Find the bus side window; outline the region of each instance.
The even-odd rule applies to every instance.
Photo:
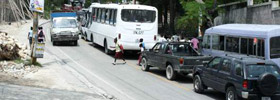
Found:
[[[113,24],[114,26],[117,22],[116,23],[117,13],[117,9],[114,9],[114,15],[113,20]]]
[[[202,42],[203,48],[210,49],[210,36],[209,35],[205,35],[203,38],[203,44]]]
[[[257,56],[265,57],[264,56],[264,45],[265,47],[264,43],[264,39],[258,39],[257,46]]]
[[[111,9],[110,14],[111,12],[110,17],[110,21],[108,22],[112,25],[113,25],[114,13],[114,9]]]
[[[226,51],[232,52],[239,53],[239,38],[235,37],[226,37]]]
[[[98,9],[96,7],[95,10],[96,14],[95,12],[95,17],[94,21],[96,22],[98,17]]]
[[[110,14],[110,9],[107,9],[106,12],[106,24],[109,24]]]
[[[97,9],[99,10],[97,22],[101,22],[101,18],[102,10],[101,8]]]
[[[212,37],[212,49],[219,50],[224,50],[224,36],[214,35]]]
[[[246,54],[247,56],[248,52],[248,46],[249,40],[246,38],[241,38],[241,44],[240,42],[241,46],[240,46],[241,48],[240,51],[241,49],[240,53],[242,54]]]
[[[105,23],[105,15],[106,11],[103,7],[102,11],[101,22],[104,23]]]

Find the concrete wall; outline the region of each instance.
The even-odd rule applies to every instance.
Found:
[[[248,7],[246,2],[237,2],[229,4],[222,5],[218,6],[222,9],[222,12],[219,17],[215,18],[214,22],[216,26],[217,25],[231,23],[239,23],[258,24],[280,24],[280,13],[279,2],[277,1],[278,2],[272,1],[274,2],[269,2],[262,4],[249,6]]]

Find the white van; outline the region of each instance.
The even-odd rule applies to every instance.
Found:
[[[280,25],[266,25],[246,24],[224,24],[226,25],[221,25],[217,26],[207,29],[204,35],[202,44],[203,48],[202,50],[202,54],[215,56],[216,55],[222,55],[228,53],[238,54],[252,56],[259,57],[264,59],[271,60],[270,59],[276,63],[280,66]]]

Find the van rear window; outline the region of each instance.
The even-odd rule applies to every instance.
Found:
[[[270,40],[270,58],[280,58],[280,47],[279,43],[280,39],[280,36],[276,37],[272,37]]]

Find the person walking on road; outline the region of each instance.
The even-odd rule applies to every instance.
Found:
[[[198,47],[199,40],[197,38],[193,37],[191,41],[192,45],[195,50],[196,50],[200,49]]]
[[[115,39],[114,39],[115,47],[111,46],[111,48],[115,48],[115,54],[114,59],[115,57],[113,64],[114,65],[116,65],[116,60],[118,59],[122,59],[124,61],[124,65],[126,62],[123,56],[124,51],[123,53],[123,48],[121,44],[120,45],[116,37]]]
[[[38,42],[44,42],[45,40],[45,35],[43,31],[43,28],[41,27],[37,28],[39,29],[38,34]]]
[[[28,38],[30,47],[31,49],[32,41],[33,31],[33,27],[30,27],[30,31],[28,33]]]
[[[140,44],[139,43],[140,50],[140,54],[138,60],[138,65],[141,66],[142,53],[145,49],[145,45],[142,38],[139,40]]]

